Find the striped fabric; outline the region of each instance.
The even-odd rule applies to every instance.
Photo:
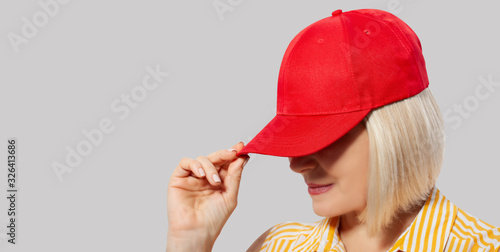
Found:
[[[442,195],[438,189],[434,187],[425,204],[413,222],[401,236],[388,252],[402,251],[406,252],[429,251],[460,251],[500,251],[500,229],[475,218],[453,204]],[[291,222],[279,224],[273,227],[267,237],[260,251],[264,252],[293,251],[327,251],[342,252],[346,251],[338,235],[339,217],[332,217],[310,224]]]

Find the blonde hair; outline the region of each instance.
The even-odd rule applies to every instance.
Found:
[[[371,111],[364,119],[369,136],[370,166],[367,196],[367,207],[359,217],[359,221],[366,222],[370,233],[375,233],[390,226],[398,213],[407,212],[424,202],[427,198],[435,184],[441,168],[444,154],[444,125],[440,109],[430,90],[427,88],[415,96],[389,104]]]

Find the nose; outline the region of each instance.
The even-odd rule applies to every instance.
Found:
[[[308,156],[293,157],[289,157],[290,166],[291,170],[297,173],[303,173],[316,167],[318,163],[317,162],[312,155],[306,155]]]

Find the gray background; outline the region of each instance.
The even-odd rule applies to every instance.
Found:
[[[18,246],[6,243],[4,232],[0,233],[0,251],[165,251],[167,230],[166,189],[170,174],[183,156],[192,158],[230,147],[241,140],[247,143],[275,114],[277,76],[281,59],[288,44],[297,33],[312,22],[328,16],[336,9],[378,8],[391,11],[410,25],[421,40],[432,90],[444,112],[450,113],[446,123],[447,137],[446,156],[437,187],[458,206],[489,223],[499,226],[500,125],[500,86],[486,99],[478,100],[474,90],[481,85],[480,77],[500,82],[499,1],[440,1],[418,0],[336,1],[275,1],[219,0],[233,9],[219,17],[211,1],[118,1],[74,0],[60,7],[59,11],[16,53],[8,38],[10,32],[21,34],[24,17],[31,19],[43,10],[37,1],[0,1],[0,117],[0,164],[0,189],[6,191],[6,138],[17,137],[19,142]],[[301,176],[289,171],[287,158],[253,155],[245,169],[239,197],[239,205],[217,240],[214,251],[244,251],[261,233],[274,224],[290,220],[310,222],[317,220]],[[53,162],[64,162],[67,145],[73,148],[84,139],[82,131],[96,128],[102,118],[109,118],[115,127],[87,157],[59,182],[52,167]],[[110,108],[113,101],[139,85],[146,74],[145,66],[157,66],[171,74],[122,120]],[[6,226],[7,201],[4,196],[0,201],[0,225]],[[465,104],[469,108],[468,115],[457,115],[453,106]]]

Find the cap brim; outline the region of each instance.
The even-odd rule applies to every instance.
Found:
[[[369,109],[339,114],[306,116],[296,115],[276,115],[237,155],[241,155],[251,153],[285,157],[294,157],[308,155],[316,152],[331,144],[344,135],[357,125],[372,110]]]

